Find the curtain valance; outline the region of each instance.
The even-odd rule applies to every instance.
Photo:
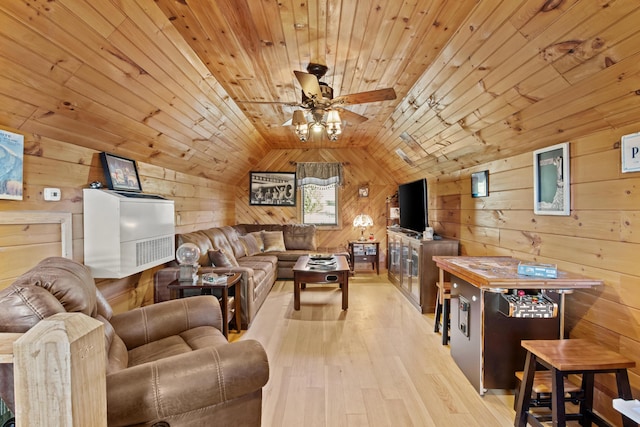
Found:
[[[342,169],[342,163],[303,162],[305,163],[297,163],[296,177],[298,181],[298,186],[303,186],[307,184],[323,185],[337,184],[341,186],[343,182]]]

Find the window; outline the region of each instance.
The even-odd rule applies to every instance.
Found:
[[[338,225],[338,184],[323,185],[307,184],[301,188],[303,202],[302,209],[302,223],[306,224],[325,225]]]
[[[335,226],[339,225],[338,206],[338,188],[342,183],[342,165],[339,163],[315,163],[297,163],[296,175],[298,180],[301,193],[302,205],[301,209],[302,223],[329,226]]]

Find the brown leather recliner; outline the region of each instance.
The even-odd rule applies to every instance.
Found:
[[[266,353],[259,342],[250,340],[228,343],[222,332],[222,317],[218,301],[213,296],[200,296],[164,302],[114,315],[108,303],[97,289],[90,271],[86,266],[66,258],[52,257],[44,260],[20,277],[10,286],[0,292],[0,332],[25,332],[42,319],[59,312],[80,312],[102,321],[105,326],[105,342],[107,357],[107,413],[109,426],[152,426],[163,421],[172,426],[232,425],[237,426],[261,426],[262,388],[268,380],[269,370]],[[0,396],[14,410],[12,365],[0,364]]]

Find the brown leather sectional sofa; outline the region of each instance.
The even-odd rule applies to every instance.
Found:
[[[44,260],[0,292],[0,332],[25,332],[42,319],[63,312],[78,312],[97,319],[104,324],[107,359],[107,414],[109,426],[196,425],[236,425],[261,426],[262,388],[269,378],[269,367],[266,353],[260,343],[254,340],[243,340],[229,344],[222,333],[222,317],[218,301],[212,296],[199,296],[150,305],[114,315],[108,303],[97,289],[89,268],[66,258],[53,257]],[[13,387],[13,365],[0,363],[0,397],[14,410]]]
[[[266,298],[276,279],[293,279],[292,269],[299,256],[317,252],[347,253],[346,248],[317,248],[316,229],[315,225],[297,224],[238,224],[240,225],[218,227],[176,235],[176,248],[185,243],[195,243],[200,249],[201,255],[199,261],[200,266],[199,273],[215,272],[219,273],[232,272],[241,272],[242,328],[248,328]],[[179,269],[175,262],[166,268],[159,270],[155,275],[155,302],[167,301],[170,296],[167,285],[179,277]],[[214,251],[223,252],[232,265],[228,266],[211,265]],[[247,243],[249,233],[259,237],[262,250],[252,250]]]

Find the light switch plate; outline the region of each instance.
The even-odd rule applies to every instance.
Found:
[[[59,188],[45,188],[44,191],[44,200],[47,201],[60,201],[61,197],[61,192]]]

